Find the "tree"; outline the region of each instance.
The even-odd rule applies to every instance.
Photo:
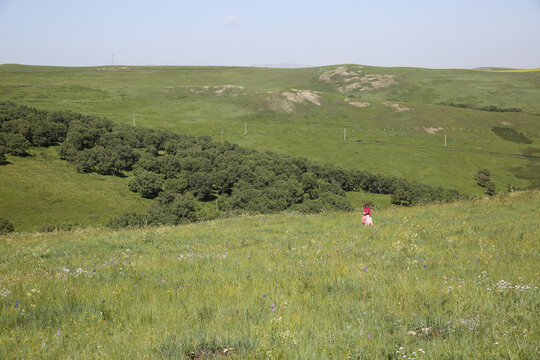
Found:
[[[213,186],[212,178],[208,173],[200,172],[196,172],[191,175],[189,182],[190,189],[197,198],[198,199],[203,201],[205,200],[209,200],[212,194]]]
[[[107,175],[115,175],[120,174],[122,170],[130,170],[137,157],[132,148],[123,145],[119,145],[113,148],[105,148],[98,145],[91,149],[96,155],[97,162],[95,166],[95,171],[100,174]]]
[[[158,163],[159,169],[159,173],[163,174],[167,178],[174,178],[176,174],[180,172],[180,162],[178,158],[170,155],[165,155],[167,156],[160,157]]]
[[[67,132],[67,127],[63,124],[44,121],[40,121],[32,124],[31,130],[32,146],[48,146],[64,140]]]
[[[73,162],[76,168],[79,173],[89,173],[95,171],[95,167],[98,162],[96,156],[96,152],[91,149],[84,149],[84,150],[77,152],[73,158]]]
[[[181,195],[170,193],[165,191],[160,193],[156,198],[149,211],[149,215],[153,223],[160,224],[176,224],[197,221],[197,211],[194,197],[190,194]]]
[[[3,122],[1,127],[1,131],[16,134],[20,134],[28,140],[32,139],[31,138],[31,124],[25,119],[18,119],[14,120],[11,120]]]
[[[140,193],[145,198],[155,198],[159,193],[162,189],[164,179],[163,175],[155,173],[141,169],[136,170],[133,178],[129,181],[128,185],[131,191]]]
[[[178,178],[169,178],[165,180],[164,185],[164,190],[171,193],[180,194],[184,194],[185,192],[189,187],[189,183],[186,177],[185,176],[181,176]]]
[[[7,161],[5,154],[5,150],[3,146],[0,146],[0,165],[2,165],[6,163]]]
[[[18,156],[22,156],[27,154],[26,151],[30,146],[29,141],[20,134],[6,133],[1,133],[0,146],[2,141],[5,149],[9,153]]]

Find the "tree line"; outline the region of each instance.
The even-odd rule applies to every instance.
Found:
[[[449,201],[462,197],[457,191],[432,187],[427,185],[359,170],[350,170],[273,152],[251,150],[226,142],[218,142],[207,136],[197,137],[160,130],[116,124],[102,117],[84,115],[68,111],[56,112],[42,111],[12,103],[0,103],[0,161],[5,162],[5,153],[24,157],[29,147],[59,145],[59,156],[72,164],[81,173],[95,172],[103,175],[124,176],[125,172],[130,172],[129,189],[146,198],[154,199],[147,212],[140,214],[130,213],[119,215],[109,222],[112,227],[136,226],[158,224],[176,224],[212,218],[220,214],[281,212],[287,210],[309,213],[338,210],[352,210],[351,205],[344,193],[348,191],[364,191],[372,193],[392,195],[392,203],[405,206],[434,201]]]

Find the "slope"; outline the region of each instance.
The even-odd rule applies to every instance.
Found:
[[[471,202],[385,210],[374,213],[375,227],[360,227],[358,213],[336,213],[331,215],[278,215],[234,218],[184,226],[118,231],[89,230],[50,234],[17,234],[0,238],[0,315],[0,358],[56,359],[76,354],[82,358],[220,358],[228,353],[240,358],[295,358],[299,359],[362,358],[378,359],[412,357],[419,359],[462,358],[534,358],[537,352],[538,326],[539,233],[538,192],[528,192]]]
[[[32,231],[37,227],[50,226],[96,226],[105,224],[110,218],[124,212],[131,211],[144,211],[150,201],[144,199],[129,191],[126,178],[99,175],[95,174],[80,174],[68,163],[58,158],[57,147],[33,149],[29,150],[30,156],[22,158],[9,156],[9,164],[0,166],[0,217],[7,219],[13,223],[17,231]]]

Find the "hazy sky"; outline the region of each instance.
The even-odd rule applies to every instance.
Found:
[[[115,64],[138,65],[259,65],[287,63],[309,65],[352,63],[385,66],[412,66],[438,68],[471,68],[483,66],[523,68],[540,67],[540,0],[382,0],[378,1],[314,0],[217,1],[129,0],[0,0],[0,63],[76,66],[111,65],[113,53]]]

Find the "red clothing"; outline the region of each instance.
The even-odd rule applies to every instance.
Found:
[[[363,211],[364,215],[370,215],[371,217],[371,208],[370,210],[369,206],[365,206]]]

